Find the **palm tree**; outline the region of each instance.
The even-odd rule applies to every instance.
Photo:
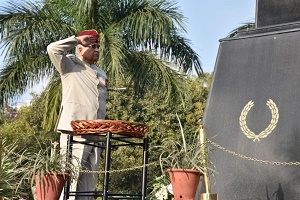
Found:
[[[182,87],[184,75],[194,72],[201,75],[202,71],[199,57],[190,46],[190,42],[180,34],[185,32],[185,19],[173,0],[45,0],[37,2],[27,1],[19,3],[8,2],[0,7],[0,23],[1,47],[5,54],[5,66],[0,72],[0,96],[2,105],[24,93],[28,87],[31,87],[47,77],[50,81],[43,94],[47,105],[44,124],[49,130],[53,125],[58,113],[61,91],[59,76],[49,60],[46,50],[47,45],[54,41],[73,35],[84,29],[97,29],[100,37],[100,58],[97,64],[107,72],[111,86],[117,86],[121,82],[125,86],[132,89],[136,95],[140,96],[149,90],[165,96],[167,100],[184,95]]]

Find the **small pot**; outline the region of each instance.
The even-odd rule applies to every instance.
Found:
[[[174,198],[174,200],[194,200],[196,193],[200,180],[200,176],[203,175],[200,171],[196,170],[186,169],[167,169],[168,174],[169,172],[170,179],[172,186]]]
[[[68,174],[56,174],[48,173],[50,174],[45,174],[44,176],[40,178],[38,174],[35,175],[36,191],[36,195],[38,200],[58,200],[60,196],[66,181],[66,176],[68,176]]]

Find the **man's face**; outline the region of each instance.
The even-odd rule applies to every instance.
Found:
[[[82,60],[90,64],[93,64],[98,61],[99,57],[99,43],[95,43],[86,47],[82,46],[79,47],[79,55]]]

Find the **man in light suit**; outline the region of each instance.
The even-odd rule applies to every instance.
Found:
[[[68,134],[72,133],[71,121],[76,120],[82,120],[105,119],[106,111],[107,88],[108,82],[107,77],[104,71],[95,65],[99,58],[99,37],[96,30],[84,30],[76,36],[73,36],[50,44],[47,48],[48,53],[51,60],[56,69],[60,74],[62,82],[62,101],[61,110],[56,129],[61,133],[60,140],[60,145],[61,149],[66,149]],[[100,148],[95,147],[88,145],[74,143],[72,152],[74,156],[80,160],[80,168],[84,170],[99,171]],[[79,173],[77,181],[72,181],[70,191],[95,191],[97,182],[98,174],[94,173]],[[99,138],[94,136],[86,136],[73,136],[75,140],[86,142],[93,144],[98,143]],[[89,200],[94,198],[90,197],[78,196],[80,197],[70,197],[70,199],[83,200]],[[65,53],[76,47],[76,55]],[[62,193],[61,199],[64,197]]]

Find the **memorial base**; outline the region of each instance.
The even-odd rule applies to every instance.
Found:
[[[200,200],[218,200],[218,195],[216,194],[207,193],[203,193],[201,194],[200,195]]]

